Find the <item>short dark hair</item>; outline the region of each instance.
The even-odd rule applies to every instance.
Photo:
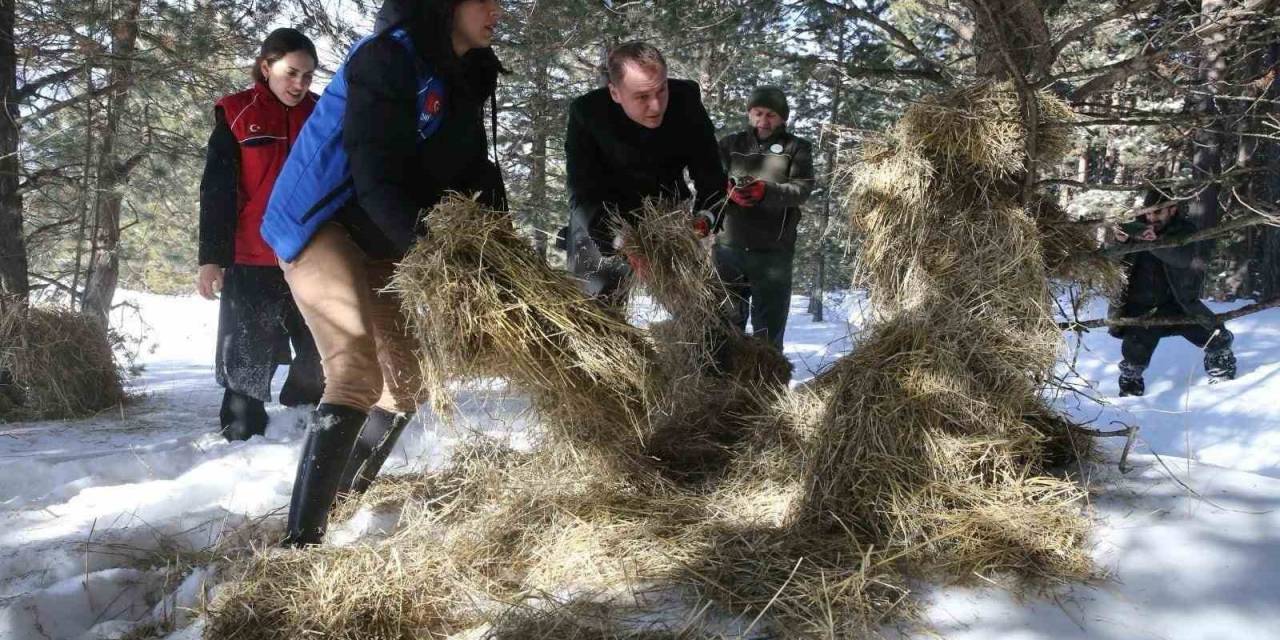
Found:
[[[656,47],[646,42],[637,40],[624,43],[611,50],[607,59],[607,71],[610,83],[616,85],[620,84],[625,73],[625,67],[628,63],[635,64],[644,68],[660,68],[664,71],[667,67],[665,59],[660,51]]]
[[[259,82],[267,82],[261,71],[261,63],[273,64],[288,54],[297,51],[302,51],[308,54],[318,66],[318,57],[314,42],[295,28],[280,28],[271,32],[261,45],[259,54],[255,60],[251,72],[253,79]]]

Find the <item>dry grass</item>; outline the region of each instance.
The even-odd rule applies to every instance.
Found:
[[[1048,275],[1054,280],[1081,284],[1087,290],[1107,294],[1117,292],[1123,284],[1124,274],[1118,262],[1097,253],[1098,244],[1093,225],[1070,220],[1066,212],[1052,200],[1040,199],[1031,208],[1041,240]]]
[[[644,405],[660,372],[652,370],[653,350],[641,332],[611,310],[584,296],[565,275],[546,264],[515,232],[507,218],[488,214],[472,200],[453,197],[435,208],[429,218],[429,235],[401,263],[392,285],[399,293],[422,351],[423,375],[438,403],[449,397],[450,382],[499,377],[528,395],[547,426],[545,437],[587,455],[602,456],[623,467],[644,466],[636,457],[649,428]]]
[[[0,420],[55,419],[87,416],[122,403],[125,398],[120,370],[113,354],[106,327],[92,317],[59,309],[10,307],[0,314],[0,370],[12,375],[12,384],[0,386]]]
[[[1093,572],[1085,546],[1088,523],[1082,512],[1084,491],[1073,482],[1050,475],[1050,464],[1060,462],[1067,429],[1045,407],[1038,390],[1057,360],[1062,338],[1051,316],[1048,270],[1063,268],[1079,249],[1057,242],[1047,258],[1039,216],[1050,209],[1041,202],[1030,211],[1017,204],[1018,179],[1026,160],[1017,100],[1007,87],[985,85],[949,94],[910,108],[888,140],[863,146],[863,163],[850,172],[848,204],[853,224],[865,236],[857,277],[867,286],[881,321],[858,340],[852,353],[814,381],[812,387],[824,407],[804,474],[807,483],[795,517],[812,527],[849,530],[878,548],[899,549],[915,568],[948,576],[1005,573],[1050,580],[1088,577]],[[1054,138],[1063,128],[1041,129],[1042,161],[1068,149],[1070,140]],[[1064,118],[1066,106],[1042,94],[1039,108],[1047,123]]]
[[[1004,179],[1022,172],[1026,164],[1026,130],[1020,102],[1010,83],[985,83],[941,94],[910,107],[898,123],[895,139],[921,148],[940,170],[961,174],[973,172],[969,179],[985,178]],[[1051,162],[1065,155],[1074,144],[1070,127],[1054,126],[1074,120],[1074,114],[1066,104],[1046,90],[1036,94],[1039,116],[1036,144],[1039,162]]]
[[[725,294],[679,208],[651,205],[635,224],[620,226],[626,251],[649,259],[646,288],[673,318],[643,332],[581,293],[564,275],[549,268],[506,225],[465,200],[446,201],[429,217],[430,237],[407,258],[396,281],[421,343],[426,377],[439,395],[452,384],[496,376],[532,398],[546,434],[526,453],[482,444],[463,446],[445,468],[409,480],[378,483],[359,505],[347,505],[335,517],[349,517],[357,507],[400,512],[394,534],[371,545],[259,555],[211,610],[210,638],[274,638],[314,634],[338,638],[420,637],[617,639],[718,637],[713,624],[656,624],[633,606],[635,590],[650,587],[687,594],[699,607],[779,638],[874,637],[884,625],[909,623],[919,616],[907,576],[955,580],[1005,574],[1043,584],[1091,576],[1082,489],[1052,471],[1072,450],[1063,421],[1040,400],[1039,386],[1058,356],[1060,337],[1049,310],[1048,276],[1074,238],[1045,248],[1038,214],[1015,204],[1024,134],[1016,125],[1017,102],[988,85],[912,108],[888,141],[863,147],[864,162],[849,172],[847,204],[866,242],[858,272],[881,316],[850,354],[805,387],[791,391],[776,382],[786,362],[728,329],[721,312]],[[1040,148],[1066,147],[1053,128],[1045,128]],[[1046,96],[1040,104],[1048,122],[1066,109]]]

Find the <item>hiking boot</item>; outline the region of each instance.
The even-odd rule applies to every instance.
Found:
[[[329,512],[333,504],[354,443],[366,419],[365,413],[350,407],[331,404],[320,404],[311,414],[308,424],[308,431],[300,458],[291,501],[284,546],[298,547],[319,544],[325,533]]]
[[[394,413],[375,407],[371,411],[352,449],[339,486],[339,491],[343,494],[360,494],[367,490],[390,454],[399,436],[412,417],[412,414]]]
[[[1120,397],[1134,396],[1143,396],[1145,392],[1145,384],[1142,375],[1146,367],[1122,361],[1120,365],[1119,388],[1119,393]]]
[[[1228,347],[1216,349],[1206,350],[1204,357],[1204,369],[1209,378],[1210,385],[1223,381],[1233,380],[1236,376],[1237,370],[1237,363],[1233,351]]]

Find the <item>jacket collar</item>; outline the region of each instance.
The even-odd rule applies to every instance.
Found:
[[[253,87],[255,93],[258,97],[259,102],[265,105],[275,105],[281,107],[285,107],[284,103],[279,100],[271,90],[266,82],[256,81]]]
[[[758,138],[754,127],[749,127],[745,129],[745,134],[758,148],[765,148],[775,143],[784,143],[788,137],[789,133],[784,125],[776,130],[769,138],[762,140]]]

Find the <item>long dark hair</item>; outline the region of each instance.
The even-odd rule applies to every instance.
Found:
[[[312,57],[318,66],[318,57],[314,42],[295,28],[278,28],[270,33],[262,43],[259,54],[255,60],[251,72],[254,81],[266,83],[266,79],[261,70],[262,63],[273,64],[288,54],[298,51],[303,51]]]
[[[464,88],[477,98],[489,97],[495,91],[497,74],[507,72],[491,48],[475,49],[460,57],[453,50],[454,11],[458,5],[471,0],[386,0],[379,13],[376,31],[383,32],[398,25],[408,30],[422,59],[453,85]]]

